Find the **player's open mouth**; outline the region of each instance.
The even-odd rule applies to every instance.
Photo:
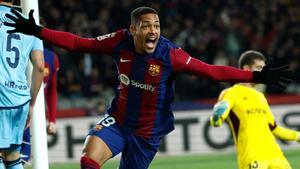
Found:
[[[146,46],[149,48],[154,48],[156,44],[157,38],[147,38],[146,41]]]

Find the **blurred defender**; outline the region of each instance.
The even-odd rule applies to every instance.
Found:
[[[122,153],[119,169],[144,169],[148,168],[158,150],[160,142],[163,137],[174,129],[174,119],[171,106],[174,96],[174,82],[176,75],[183,72],[192,74],[217,81],[246,82],[252,81],[270,84],[274,84],[284,87],[289,83],[289,80],[283,79],[289,72],[288,67],[284,67],[276,69],[265,69],[261,72],[242,71],[231,67],[210,65],[192,57],[182,49],[178,47],[160,34],[160,23],[157,11],[149,7],[139,7],[132,11],[131,16],[131,23],[129,30],[123,29],[113,33],[93,38],[82,38],[70,33],[60,31],[56,31],[36,25],[34,19],[26,19],[14,11],[15,16],[11,15],[5,15],[16,22],[14,23],[6,23],[4,24],[16,28],[8,32],[21,32],[39,37],[51,43],[72,51],[107,54],[113,57],[118,69],[120,83],[118,88],[118,92],[111,105],[105,118],[101,120],[89,133],[86,139],[81,160],[81,169],[98,169],[109,159],[118,154]],[[32,16],[32,10],[29,15]]]
[[[57,75],[59,68],[59,60],[57,55],[53,52],[45,48],[44,49],[45,68],[44,75],[44,90],[46,105],[46,117],[48,121],[47,129],[47,133],[50,134],[56,134],[57,130],[56,124],[57,110]]]
[[[220,126],[225,119],[227,119],[231,127],[237,149],[239,169],[292,169],[284,156],[279,146],[275,141],[275,137],[289,141],[300,141],[300,135],[297,131],[286,129],[277,125],[274,119],[274,117],[263,94],[255,89],[256,83],[241,83],[227,89],[226,89],[220,94],[218,103],[214,106],[213,115],[211,118],[211,125],[216,126]],[[261,71],[265,64],[265,59],[264,55],[256,51],[247,51],[242,54],[239,60],[239,65],[243,70],[256,71]]]
[[[13,0],[6,0],[4,1],[0,1],[0,42],[1,40],[0,53],[0,169],[22,169],[20,158],[20,148],[25,127],[29,127],[31,115],[38,91],[39,91],[43,78],[44,63],[43,54],[43,46],[42,41],[35,37],[26,35],[19,33],[9,34],[6,32],[8,27],[2,24],[5,21],[12,22],[4,15],[10,12],[13,4]],[[33,66],[31,89],[29,87],[26,76],[26,69],[29,59],[31,59]]]

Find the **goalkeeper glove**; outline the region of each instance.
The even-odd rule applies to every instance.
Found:
[[[221,101],[216,104],[215,105],[213,109],[214,114],[211,116],[210,117],[210,125],[213,126],[217,127],[222,125],[223,119],[222,121],[222,116],[226,111],[229,107],[229,106],[228,102],[224,101]]]
[[[275,68],[271,68],[272,60],[269,61],[267,65],[263,67],[262,71],[254,71],[253,74],[253,82],[257,83],[261,83],[271,85],[275,85],[284,90],[285,89],[288,87],[286,86],[292,82],[291,77],[292,72],[290,66],[288,65],[283,66]]]
[[[8,14],[5,14],[6,17],[13,21],[14,22],[9,22],[5,21],[4,24],[4,25],[15,28],[16,29],[10,30],[8,30],[7,33],[14,33],[18,32],[29,35],[33,35],[37,37],[39,37],[42,30],[42,27],[37,25],[33,16],[33,14],[34,10],[30,10],[29,15],[29,19],[24,18],[21,14],[14,9],[11,9],[11,11],[15,16],[12,15],[7,13]]]
[[[217,127],[221,126],[223,122],[221,118],[222,117],[217,116],[219,115],[213,114],[215,115],[210,116],[210,125],[216,127]]]

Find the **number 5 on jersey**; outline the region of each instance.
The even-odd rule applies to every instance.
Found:
[[[17,34],[8,34],[7,39],[6,47],[6,51],[10,52],[14,52],[15,58],[13,59],[9,58],[11,57],[6,57],[6,60],[10,67],[15,68],[17,67],[19,63],[20,55],[19,49],[15,46],[12,46],[13,39],[18,40],[20,40],[20,36]]]

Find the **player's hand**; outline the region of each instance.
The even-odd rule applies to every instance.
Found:
[[[253,82],[257,83],[261,83],[271,85],[275,85],[284,90],[285,89],[288,87],[286,86],[292,82],[291,78],[292,72],[292,71],[289,65],[285,65],[280,67],[272,68],[271,69],[272,61],[272,60],[269,61],[267,65],[263,67],[262,71],[254,71],[253,74]]]
[[[221,126],[223,121],[222,120],[218,115],[214,114],[215,115],[210,116],[210,125],[216,127],[217,127]]]
[[[49,122],[49,123],[47,127],[47,133],[51,135],[56,134],[57,130],[56,124],[53,122]]]
[[[13,22],[9,22],[5,21],[4,24],[5,25],[16,29],[8,30],[7,33],[14,33],[18,32],[29,35],[33,35],[37,37],[39,37],[40,34],[42,30],[42,27],[37,25],[36,24],[33,15],[34,10],[30,10],[29,15],[29,19],[24,18],[19,12],[14,9],[11,9],[11,12],[16,16],[14,16],[10,14],[6,14],[4,15],[12,21]]]
[[[31,123],[33,111],[33,106],[29,106],[29,111],[28,116],[26,122],[25,129],[29,128]]]

